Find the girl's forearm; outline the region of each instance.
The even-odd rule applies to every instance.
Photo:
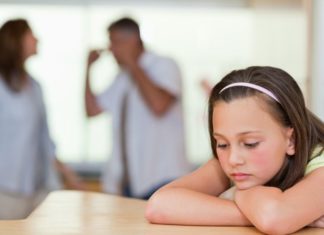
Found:
[[[207,225],[230,226],[247,226],[251,224],[241,212],[233,201],[221,199],[215,196],[210,195],[182,188],[165,188],[155,193],[148,203],[146,211],[146,217],[151,223],[168,224],[193,225]]]
[[[291,215],[296,214],[296,208],[291,208],[285,199],[284,194],[279,188],[261,186],[257,186],[250,189],[244,190],[240,190],[236,191],[235,200],[237,205],[244,214],[251,222],[251,223],[261,231],[268,234],[285,234],[293,232],[301,228],[298,224],[298,221],[291,221]]]

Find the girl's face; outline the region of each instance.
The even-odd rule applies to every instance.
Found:
[[[38,41],[31,30],[28,30],[24,35],[22,41],[23,56],[24,60],[25,60],[31,56],[37,53],[37,41]]]
[[[238,189],[245,189],[259,185],[263,185],[269,181],[280,169],[283,164],[286,154],[290,155],[294,155],[295,151],[292,139],[293,129],[281,126],[268,112],[265,103],[256,97],[247,97],[249,98],[237,99],[228,103],[221,101],[214,104],[213,117],[214,138],[216,139],[216,149],[219,161],[224,171],[227,175],[235,184]]]

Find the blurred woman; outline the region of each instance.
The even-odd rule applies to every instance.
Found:
[[[23,19],[16,19],[5,22],[0,29],[0,209],[0,219],[18,219],[26,217],[38,204],[46,195],[49,191],[61,188],[61,183],[57,173],[57,169],[71,188],[83,189],[83,186],[78,177],[68,168],[56,159],[55,152],[55,146],[51,139],[49,134],[44,103],[41,88],[38,82],[30,76],[25,68],[25,64],[26,60],[37,53],[37,41],[27,21]]]

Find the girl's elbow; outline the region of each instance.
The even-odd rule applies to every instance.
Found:
[[[157,210],[156,209],[153,204],[149,202],[146,207],[145,213],[145,217],[148,222],[153,223],[159,223],[160,221],[159,211]]]
[[[268,234],[279,235],[286,234],[290,233],[288,224],[287,223],[280,215],[281,215],[280,208],[277,203],[273,202],[274,203],[268,203],[268,205],[264,205],[264,207],[262,211],[260,211],[254,222],[255,227],[256,227],[262,232]]]
[[[301,230],[303,226],[297,225],[292,221],[284,220],[286,219],[280,219],[278,215],[278,218],[263,224],[263,226],[261,226],[258,228],[261,232],[272,235],[284,235],[293,233],[299,230],[300,228]]]
[[[263,228],[259,228],[260,231],[266,234],[273,235],[284,235],[293,233],[297,231],[297,229],[295,229],[293,230],[288,228],[287,225],[283,226],[281,226],[277,224],[273,224],[272,226]]]
[[[163,207],[159,201],[158,195],[154,194],[149,200],[146,206],[145,213],[145,217],[148,222],[153,223],[161,224],[165,223],[164,217],[163,214]]]
[[[291,233],[287,229],[287,225],[281,225],[279,222],[279,224],[273,221],[266,221],[268,222],[261,223],[255,226],[260,230],[260,231],[266,234],[273,235],[283,235]]]
[[[269,212],[259,217],[259,218],[255,223],[255,227],[256,227],[262,232],[266,234],[273,235],[282,235],[289,234],[296,231],[298,229],[294,229],[289,222],[280,216],[280,211],[274,211],[270,212],[269,210]]]

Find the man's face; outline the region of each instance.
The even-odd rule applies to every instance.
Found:
[[[112,53],[116,59],[117,63],[122,65],[125,58],[131,54],[139,48],[139,43],[138,36],[134,33],[130,31],[122,30],[113,30],[109,32],[110,43],[109,48],[109,49]]]

